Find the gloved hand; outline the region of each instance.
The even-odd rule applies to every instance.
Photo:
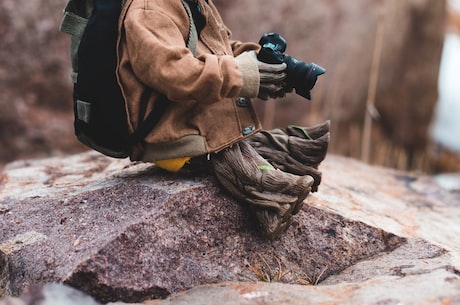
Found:
[[[287,75],[285,71],[287,66],[285,63],[277,64],[270,64],[262,62],[258,60],[257,55],[255,51],[250,51],[249,53],[253,59],[257,64],[258,69],[260,77],[260,81],[258,97],[264,100],[271,98],[279,98],[285,96],[285,92],[284,88],[285,84],[284,80],[286,79]]]

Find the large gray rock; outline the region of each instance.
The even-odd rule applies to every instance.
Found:
[[[213,178],[205,174],[186,172],[178,174],[167,174],[148,164],[109,159],[92,152],[68,157],[15,162],[8,165],[0,177],[0,292],[6,295],[20,295],[27,287],[53,282],[62,282],[90,295],[103,304],[112,301],[137,302],[171,296],[164,304],[198,304],[192,300],[201,299],[200,304],[208,304],[220,295],[223,304],[256,304],[262,300],[273,300],[273,304],[298,304],[290,301],[301,297],[326,305],[331,298],[342,304],[353,304],[353,300],[365,304],[374,304],[378,301],[391,300],[413,305],[441,298],[459,298],[460,195],[455,188],[448,192],[429,177],[364,165],[351,159],[329,156],[323,164],[324,180],[318,193],[312,194],[290,229],[279,241],[268,241],[261,236],[246,208],[234,201],[221,191]],[[253,282],[272,282],[298,284],[302,286],[265,285]],[[405,285],[417,293],[406,296],[401,285]],[[450,289],[439,289],[442,282]],[[163,304],[162,300],[151,304]],[[190,292],[181,292],[193,288]]]
[[[28,285],[56,281],[63,282],[81,289],[103,301],[123,300],[131,302],[152,298],[160,298],[198,285],[228,281],[244,281],[278,277],[285,282],[293,282],[317,275],[318,281],[342,270],[360,260],[397,247],[404,239],[357,221],[350,221],[337,214],[307,205],[287,234],[278,241],[270,242],[261,236],[247,210],[223,194],[211,177],[188,173],[173,175],[162,173],[150,164],[130,164],[126,161],[115,161],[89,153],[62,159],[51,159],[24,164],[20,162],[9,166],[3,176],[2,204],[4,211],[2,215],[0,251],[7,255],[10,271],[7,289],[17,295]],[[291,271],[283,276],[284,269]]]

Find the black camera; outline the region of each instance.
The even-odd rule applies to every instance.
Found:
[[[318,76],[323,74],[327,71],[320,66],[319,66],[314,63],[306,63],[295,59],[284,53],[286,49],[287,45],[286,41],[283,37],[276,33],[267,33],[262,36],[259,42],[261,49],[257,57],[262,62],[273,64],[286,63],[287,67],[286,70],[287,76],[286,83],[288,88],[294,88],[297,94],[305,98],[310,100],[311,98],[310,90],[315,86]]]

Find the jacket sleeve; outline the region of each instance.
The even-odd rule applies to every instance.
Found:
[[[234,57],[230,55],[224,55],[202,54],[195,58],[191,52],[186,46],[183,34],[180,29],[169,16],[158,10],[135,9],[125,18],[124,25],[128,51],[133,71],[140,81],[157,91],[165,95],[172,101],[178,102],[196,100],[205,103],[212,103],[227,97],[234,97],[240,95],[243,85],[243,76]]]

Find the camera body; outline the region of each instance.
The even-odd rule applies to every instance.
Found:
[[[286,63],[287,67],[286,70],[287,76],[286,83],[288,88],[294,88],[297,94],[307,99],[311,100],[311,95],[310,90],[315,86],[318,76],[323,74],[327,71],[320,66],[313,63],[306,63],[298,60],[284,53],[287,46],[286,40],[280,35],[276,33],[267,33],[262,36],[259,42],[261,48],[257,56],[260,61],[271,64]]]

